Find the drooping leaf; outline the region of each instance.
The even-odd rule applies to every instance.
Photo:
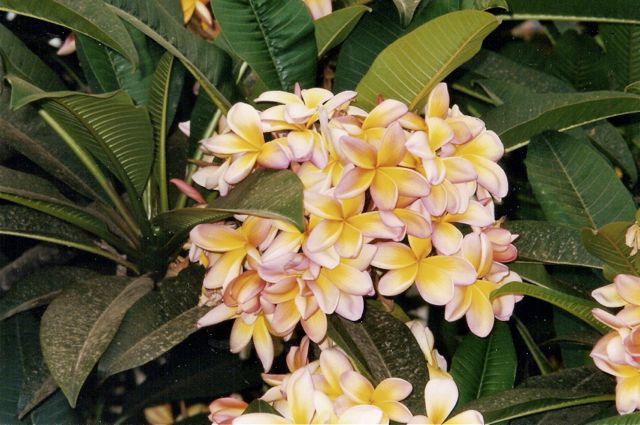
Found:
[[[605,273],[609,278],[613,278],[617,274],[623,273],[625,274],[640,275],[640,258],[637,256],[630,256],[631,249],[625,243],[625,234],[627,229],[631,226],[632,222],[614,222],[606,225],[596,231],[585,229],[582,232],[582,239],[587,251],[604,263]]]
[[[640,23],[640,11],[635,7],[635,3],[624,0],[612,0],[605,2],[595,2],[588,0],[580,0],[564,1],[560,2],[552,0],[539,0],[535,1],[523,0],[509,0],[510,11],[513,19],[534,19],[568,21],[584,21],[630,23],[636,24]]]
[[[428,374],[423,355],[412,333],[405,324],[391,315],[380,303],[372,301],[366,301],[364,317],[358,322],[352,322],[333,314],[329,319],[329,326],[328,335],[355,361],[356,365],[365,376],[369,376],[374,386],[386,378],[395,377],[407,380],[413,387],[413,393],[402,402],[413,412],[425,412],[424,401],[424,388],[428,380]]]
[[[208,311],[209,307],[197,307],[203,277],[202,269],[198,267],[194,270],[188,269],[182,272],[178,277],[161,282],[159,289],[150,292],[139,300],[130,308],[111,343],[101,359],[98,368],[100,375],[105,378],[118,372],[142,365],[156,358],[185,339],[197,330],[196,321]]]
[[[273,2],[262,0],[218,0],[213,3],[214,14],[222,29],[225,39],[236,54],[251,66],[269,89],[292,91],[295,83],[299,83],[304,88],[315,87],[316,60],[317,54],[312,19],[304,4],[296,0],[284,0],[280,2]]]
[[[569,135],[556,132],[545,132],[533,138],[529,146],[525,163],[529,179],[536,197],[549,221],[580,227],[598,228],[609,222],[634,218],[635,206],[631,195],[618,178],[610,166],[589,144],[586,140],[575,138]]]
[[[520,282],[510,282],[491,293],[491,300],[503,295],[510,294],[517,294],[530,296],[549,303],[564,310],[583,321],[602,333],[608,332],[608,327],[604,325],[594,318],[591,312],[592,309],[598,307],[598,304],[592,301],[565,294],[551,289]]]
[[[64,142],[51,131],[38,115],[34,107],[27,106],[15,112],[11,111],[9,107],[10,90],[4,90],[0,95],[0,130],[3,136],[3,141],[38,165],[52,176],[56,177],[81,194],[93,199],[108,202],[108,198],[94,178],[78,160],[74,153]]]
[[[69,285],[89,279],[96,276],[96,272],[89,269],[62,266],[49,268],[31,274],[13,285],[0,299],[0,320],[3,320],[13,315],[48,303],[61,293],[62,290]]]
[[[597,91],[598,92],[528,94],[491,110],[482,117],[487,127],[495,131],[500,137],[507,152],[526,145],[531,137],[545,130],[565,130],[606,118],[640,112],[640,96],[621,92]]]
[[[421,108],[426,101],[428,95],[435,86],[451,72],[479,51],[483,39],[498,26],[498,21],[493,15],[479,11],[467,10],[448,14],[429,21],[389,45],[376,59],[358,85],[356,90],[359,94],[357,101],[359,105],[367,109],[373,108],[379,95],[406,102],[411,110]],[[403,85],[389,83],[393,81],[404,81]]]
[[[73,136],[74,140],[91,153],[115,175],[127,188],[133,190],[132,196],[142,193],[146,185],[153,161],[153,134],[147,113],[143,108],[135,107],[128,96],[122,92],[105,95],[89,95],[72,92],[57,92],[45,93],[21,79],[11,76],[7,76],[13,87],[12,94],[12,104],[15,109],[29,103],[41,100],[45,108],[62,127]]]
[[[603,24],[599,26],[599,33],[601,36],[607,52],[606,59],[609,68],[613,75],[614,88],[622,90],[629,84],[640,80],[640,37],[640,28],[636,25],[614,24]]]
[[[74,31],[84,34],[95,39],[119,52],[136,66],[138,61],[138,56],[132,41],[122,22],[99,0],[84,0],[80,2],[73,0],[0,0],[0,10],[12,12],[43,20],[67,27]]]
[[[17,317],[8,320],[0,322],[0,376],[3,376],[0,380],[0,408],[0,423],[11,425],[28,424],[28,421],[19,421],[17,407],[20,393],[22,378],[22,370],[18,356],[15,355],[15,348],[18,343]]]
[[[25,46],[23,42],[8,29],[4,25],[0,24],[0,57],[2,60],[2,67],[6,73],[13,73],[43,89],[48,90],[63,90],[66,88],[56,73],[35,54]]]
[[[126,312],[134,303],[151,289],[153,285],[151,279],[144,277],[135,279],[120,277],[109,277],[103,276],[70,286],[49,305],[42,319],[41,326],[41,337],[44,359],[52,375],[73,408],[84,382],[115,334]]]
[[[194,226],[201,223],[218,221],[236,214],[246,214],[288,221],[300,229],[304,229],[302,198],[302,184],[297,176],[290,171],[259,169],[229,192],[227,196],[218,199],[207,208],[186,208],[167,212],[156,217],[154,223],[160,229],[163,234],[173,238],[177,243],[181,243],[189,230]]]
[[[229,56],[216,46],[206,41],[184,28],[181,21],[175,19],[163,5],[156,0],[105,0],[110,10],[145,34],[179,59],[201,84],[202,88],[225,114],[231,105],[227,97],[231,95],[231,87],[225,85],[231,64]]]
[[[422,0],[392,0],[396,7],[400,16],[401,21],[404,26],[407,26],[411,21],[415,12],[421,1]]]
[[[517,364],[517,357],[508,325],[498,321],[490,335],[485,338],[480,338],[472,334],[468,334],[459,345],[453,357],[450,372],[458,386],[459,392],[458,403],[463,404],[476,399],[502,391],[513,388]]]
[[[43,360],[39,338],[39,323],[32,315],[26,314],[16,316],[17,343],[14,348],[22,369],[22,380],[17,408],[18,408],[18,417],[21,419],[35,407],[52,394],[57,389],[57,385],[53,380]]]
[[[544,221],[514,220],[506,223],[505,227],[519,236],[514,243],[517,247],[520,260],[531,260],[546,263],[571,265],[587,267],[602,268],[601,262],[587,251],[582,244],[580,229],[570,226]]]
[[[30,418],[33,425],[67,424],[80,423],[80,419],[76,411],[71,408],[62,391],[58,391],[45,401],[31,413]]]
[[[315,29],[315,34],[318,56],[320,58],[331,49],[343,42],[350,33],[355,27],[364,13],[372,10],[364,5],[355,5],[346,8],[340,9],[326,16],[314,21]]]

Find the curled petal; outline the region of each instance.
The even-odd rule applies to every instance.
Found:
[[[466,425],[470,424],[479,425],[484,425],[484,419],[481,413],[475,410],[467,410],[456,415],[449,419],[446,423],[449,425]]]
[[[274,350],[272,339],[265,319],[263,315],[260,315],[254,324],[253,329],[253,340],[256,351],[266,373],[269,371],[273,362]]]
[[[338,424],[354,424],[356,425],[361,424],[363,425],[378,424],[382,422],[384,416],[384,412],[376,406],[368,405],[358,405],[348,409],[341,414],[338,419]]]
[[[361,318],[364,310],[364,301],[362,296],[343,293],[340,296],[338,304],[335,311],[336,313],[345,318],[352,321],[356,321]]]
[[[246,153],[248,154],[243,154],[233,159],[224,176],[225,181],[230,184],[237,184],[249,175],[255,165],[259,155],[258,153]]]
[[[246,241],[239,232],[231,226],[218,223],[213,224],[201,224],[194,227],[190,233],[190,238],[193,243],[202,248],[208,251],[219,252],[225,252],[233,250],[241,249],[246,245]]]
[[[379,173],[383,173],[390,177],[395,183],[398,188],[399,195],[412,198],[420,198],[428,195],[430,191],[430,186],[426,178],[417,172],[406,168],[396,167],[385,167],[379,170]]]
[[[618,292],[623,299],[628,303],[635,305],[640,306],[640,278],[630,275],[620,274],[615,277],[614,283]]]
[[[382,210],[390,210],[395,208],[398,198],[398,187],[395,180],[387,174],[379,170],[376,174],[370,186],[370,190],[371,196],[377,207]]]
[[[377,155],[377,166],[391,167],[395,166],[401,162],[406,153],[404,132],[400,125],[397,122],[390,125],[386,130],[381,140]]]
[[[370,170],[359,168],[352,168],[343,175],[335,189],[334,195],[339,199],[345,199],[352,198],[366,191],[372,183],[376,174],[375,170]]]
[[[438,251],[445,255],[451,255],[459,251],[462,245],[463,237],[462,233],[452,224],[445,222],[437,222],[433,224],[432,236],[432,242]]]
[[[619,294],[615,283],[601,287],[591,292],[592,297],[599,303],[607,307],[612,307],[612,308],[625,306],[626,302]]]
[[[219,304],[198,320],[197,326],[201,327],[213,325],[232,318],[237,314],[238,310],[236,307],[230,307],[224,304]]]

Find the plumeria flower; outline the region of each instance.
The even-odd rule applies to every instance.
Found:
[[[430,239],[417,238],[409,236],[409,246],[394,242],[381,242],[377,244],[378,250],[372,262],[373,266],[390,271],[385,274],[379,281],[378,288],[379,293],[386,296],[392,296],[403,292],[415,282],[417,288],[424,300],[431,304],[438,305],[443,305],[451,301],[454,295],[454,286],[459,285],[468,285],[476,281],[476,274],[474,268],[466,259],[459,257],[435,255],[431,257],[432,245]]]
[[[225,397],[214,400],[209,406],[210,414],[208,418],[213,424],[226,425],[231,424],[233,420],[244,412],[249,405],[245,402],[233,397]]]
[[[332,4],[331,0],[304,0],[305,4],[309,10],[313,19],[316,20],[329,14],[332,12]]]
[[[433,334],[429,328],[416,320],[413,320],[405,323],[410,329],[422,351],[429,367],[436,368],[446,371],[447,369],[447,363],[445,358],[441,355],[438,352],[435,348],[435,340]]]
[[[223,178],[229,168],[231,161],[230,157],[220,165],[212,165],[199,168],[192,176],[194,182],[203,187],[209,190],[215,190],[219,192],[221,196],[226,196],[230,189],[229,183]]]
[[[256,164],[265,167],[275,169],[283,169],[288,168],[292,155],[284,138],[276,139],[269,142],[265,142],[259,113],[250,105],[243,103],[236,103],[228,112],[227,121],[230,131],[205,139],[201,142],[204,149],[218,156],[231,157],[231,162],[224,175],[225,181],[230,184],[237,184],[250,174]]]
[[[592,296],[602,305],[613,308],[624,307],[615,316],[600,309],[593,310],[595,317],[612,328],[617,329],[625,327],[634,327],[640,325],[640,278],[632,275],[622,274],[618,274],[614,279],[613,283],[597,289],[592,292]]]
[[[335,196],[340,199],[351,198],[360,194],[369,189],[372,198],[379,209],[388,210],[395,208],[399,196],[419,198],[425,196],[429,193],[429,185],[425,178],[414,170],[397,166],[405,156],[404,135],[402,128],[396,123],[388,128],[378,143],[370,143],[357,138],[346,136],[341,139],[343,153],[354,167],[345,173],[335,189]]]
[[[636,255],[640,247],[640,226],[636,221],[628,228],[625,234],[625,244],[632,249],[629,255],[632,256]]]
[[[481,414],[477,411],[473,410],[469,410],[462,412],[451,418],[447,419],[456,405],[459,395],[458,389],[452,377],[447,373],[436,369],[430,368],[430,379],[426,386],[424,391],[426,410],[426,416],[421,415],[413,417],[408,423],[413,424],[437,425],[444,424],[450,425],[457,424],[473,424],[480,425],[484,424],[484,420]]]

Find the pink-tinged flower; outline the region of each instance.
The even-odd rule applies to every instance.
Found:
[[[632,275],[620,274],[614,278],[613,283],[597,289],[592,292],[592,296],[602,305],[613,308],[624,307],[614,315],[599,309],[594,309],[593,313],[596,318],[607,325],[615,329],[630,328],[640,325],[640,278]]]
[[[432,368],[437,368],[446,371],[447,369],[447,361],[435,348],[435,342],[433,334],[428,327],[423,325],[418,320],[414,320],[404,323],[409,327],[424,355],[428,365]]]
[[[231,397],[225,397],[214,400],[209,406],[210,416],[209,414],[209,419],[213,424],[228,425],[237,417],[241,415],[248,406],[247,402]]]
[[[224,293],[223,302],[204,315],[198,322],[198,327],[210,326],[230,319],[235,318],[230,337],[230,352],[237,353],[247,346],[251,339],[266,372],[270,369],[273,361],[274,351],[269,322],[265,315],[273,312],[273,306],[261,296],[266,284],[255,271],[247,271],[236,278],[228,285]],[[265,312],[265,308],[269,310]]]
[[[627,230],[625,234],[625,244],[632,249],[629,255],[632,256],[636,255],[640,247],[640,227],[637,222],[631,225]]]
[[[432,217],[432,243],[439,253],[446,255],[452,255],[460,250],[462,244],[463,236],[462,232],[452,223],[460,223],[478,227],[483,227],[488,226],[494,223],[494,216],[490,211],[477,201],[469,201],[468,207],[464,212],[456,214],[447,213],[441,216],[436,217]]]
[[[313,19],[316,20],[320,18],[330,14],[332,11],[332,4],[331,0],[304,0],[305,4],[309,10]]]
[[[292,373],[300,369],[309,365],[308,354],[310,339],[306,336],[301,339],[300,346],[292,346],[286,357],[286,362],[289,372],[286,374],[269,374],[263,373],[262,377],[265,382],[272,386],[260,399],[267,402],[274,402],[286,399],[286,384]]]
[[[376,406],[384,412],[384,422],[391,420],[405,423],[411,419],[412,415],[408,408],[401,403],[402,400],[409,396],[412,390],[411,384],[403,379],[395,378],[388,378],[382,381],[375,388],[365,377],[354,371],[345,371],[340,377],[340,384],[344,394],[335,401],[337,413],[341,413],[350,408],[357,405],[369,405]]]
[[[429,185],[426,179],[416,171],[398,166],[405,154],[404,139],[404,133],[399,124],[392,124],[376,142],[369,143],[363,140],[348,136],[342,137],[342,152],[354,167],[345,173],[335,189],[335,196],[340,199],[353,198],[369,189],[373,200],[378,208],[382,210],[390,210],[395,208],[399,196],[403,196],[417,198],[425,196],[429,193]]]
[[[319,362],[319,373],[313,376],[315,387],[333,401],[343,394],[343,390],[340,382],[340,378],[344,373],[355,370],[349,359],[344,352],[337,347],[333,347],[321,351]]]
[[[268,168],[283,169],[288,167],[292,157],[285,138],[276,139],[265,144],[265,141],[259,114],[252,106],[244,103],[236,103],[228,112],[227,121],[230,131],[209,138],[202,141],[202,147],[207,151],[222,157],[231,157],[231,162],[223,177],[228,184],[237,184],[250,174],[256,164]]]
[[[488,227],[482,230],[482,231],[488,238],[491,243],[493,260],[501,263],[505,263],[513,261],[517,258],[518,253],[517,249],[512,242],[519,236],[516,234],[512,234],[508,229],[501,228],[497,225]]]
[[[407,234],[419,238],[427,238],[431,236],[432,230],[431,224],[428,220],[428,216],[421,214],[417,211],[407,208],[395,208],[392,210],[384,211],[380,211],[380,217],[385,225],[390,228],[397,229],[397,235],[385,238],[397,241],[404,239]],[[403,204],[400,200],[398,203]]]
[[[457,387],[452,377],[445,372],[430,368],[430,379],[425,388],[424,395],[425,393],[426,416],[414,416],[409,422],[409,424],[423,424],[427,425],[454,424],[480,425],[484,424],[484,420],[481,414],[477,411],[473,410],[469,410],[462,412],[451,418],[447,419],[457,402],[459,395]]]
[[[459,285],[468,285],[476,281],[476,273],[472,265],[465,259],[460,257],[440,256],[430,256],[432,248],[430,239],[416,238],[409,236],[409,246],[394,242],[382,242],[377,244],[378,250],[372,262],[373,266],[390,271],[385,274],[380,280],[378,286],[379,293],[386,296],[393,296],[405,291],[415,282],[418,290],[424,300],[431,304],[438,305],[443,305],[451,301],[454,295],[454,286]]]
[[[616,408],[621,415],[630,413],[636,410],[640,409],[640,367],[627,364],[620,358],[620,352],[624,352],[624,347],[617,332],[611,332],[599,340],[594,347],[591,353],[591,357],[598,368],[607,373],[616,377],[617,382],[616,389]]]
[[[221,165],[213,165],[200,168],[194,173],[192,177],[194,182],[203,187],[209,190],[218,190],[221,196],[226,196],[230,190],[230,186],[223,178],[229,167],[230,163],[230,159],[226,159]]]
[[[221,223],[211,224],[201,224],[194,227],[190,233],[191,242],[204,250],[222,254],[205,275],[204,286],[209,289],[224,287],[241,273],[243,262],[247,259],[255,264],[259,259],[258,247],[266,240],[273,231],[272,220],[255,217],[248,217],[238,229]]]
[[[354,258],[360,254],[364,241],[364,236],[372,238],[393,238],[398,232],[385,226],[379,212],[370,212],[361,214],[364,207],[365,197],[363,193],[352,198],[339,200],[327,195],[305,191],[304,203],[306,208],[312,215],[310,222],[310,232],[306,241],[306,247],[311,252],[323,251],[334,245],[337,252],[341,257]]]
[[[206,201],[200,192],[199,192],[193,187],[187,183],[183,180],[175,178],[170,179],[170,183],[174,184],[180,191],[188,197],[193,200],[198,204],[206,204]]]
[[[63,43],[56,53],[59,56],[66,56],[72,54],[76,52],[76,41],[75,34],[72,32],[68,34]]]

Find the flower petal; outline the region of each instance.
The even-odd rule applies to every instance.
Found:
[[[363,238],[362,234],[358,229],[347,223],[345,223],[341,234],[335,244],[335,247],[339,255],[344,258],[355,258],[359,254],[363,244]]]
[[[480,291],[477,287],[477,283],[469,287],[470,291],[473,291],[471,303],[466,314],[466,321],[471,331],[476,335],[480,337],[486,337],[492,330],[494,323],[494,314],[492,305],[487,296]]]
[[[345,173],[335,188],[334,195],[339,199],[352,198],[366,191],[370,186],[376,175],[376,171],[360,168],[354,168]]]
[[[230,184],[237,184],[249,175],[253,169],[258,157],[258,153],[247,153],[234,158],[226,172],[225,171],[224,180]]]
[[[260,116],[258,112],[251,106],[245,103],[239,102],[231,107],[227,115],[227,122],[232,131],[246,141],[258,148],[264,143],[264,138],[261,125]]]
[[[217,155],[230,155],[243,152],[252,152],[257,150],[258,148],[254,146],[237,135],[233,133],[225,133],[216,135],[208,139],[205,139],[201,142],[202,146],[205,150]]]
[[[424,390],[425,397],[426,411],[428,417],[433,424],[443,424],[453,409],[458,399],[459,394],[458,389],[453,379],[449,377],[439,376],[431,377]]]
[[[321,220],[311,231],[306,242],[309,251],[314,252],[319,252],[324,250],[335,244],[335,243],[343,232],[344,225],[343,221]]]
[[[368,425],[381,423],[384,415],[383,411],[376,406],[368,405],[358,405],[348,409],[341,414],[338,419],[338,424]]]
[[[484,419],[481,413],[475,410],[467,410],[456,415],[448,420],[446,421],[447,425],[467,425],[471,424],[478,425],[484,425]]]
[[[433,244],[439,252],[445,255],[452,255],[458,251],[459,251],[463,241],[463,234],[453,225],[446,222],[434,222],[433,225],[431,238]]]
[[[239,231],[228,225],[217,223],[213,224],[201,224],[194,227],[191,231],[189,236],[192,242],[204,250],[215,252],[224,252],[245,248],[246,242]]]
[[[429,303],[435,305],[444,305],[451,301],[454,295],[454,285],[451,279],[447,273],[441,269],[429,267],[428,259],[421,261],[416,278],[416,286],[423,299]]]
[[[343,264],[339,264],[336,268],[330,269],[323,268],[320,272],[320,276],[324,276],[343,292],[354,295],[359,295],[361,296],[369,294],[373,286],[369,273],[361,271],[353,267]]]
[[[402,243],[392,242],[381,242],[377,244],[377,250],[374,258],[370,264],[376,267],[388,270],[394,270],[407,267],[417,263],[417,259],[411,249]]]
[[[324,219],[335,220],[342,220],[343,217],[341,205],[339,201],[330,196],[307,190],[304,191],[304,208],[311,213]]]
[[[335,311],[337,314],[343,317],[348,320],[355,321],[359,320],[362,316],[364,309],[364,301],[362,296],[357,295],[353,295],[346,293],[341,293],[338,304]]]
[[[233,353],[237,353],[241,351],[250,341],[253,335],[253,327],[255,322],[251,324],[246,324],[242,317],[238,317],[234,322],[230,336],[230,351]]]
[[[615,277],[614,283],[618,292],[623,299],[627,302],[635,305],[640,307],[640,278],[630,275],[620,274]]]
[[[378,170],[375,175],[370,187],[370,194],[377,207],[382,210],[390,210],[395,208],[398,198],[398,187],[393,178],[380,170]]]
[[[388,125],[402,117],[408,111],[408,107],[403,103],[399,101],[391,99],[387,99],[376,106],[368,115],[362,125],[362,129],[364,130],[377,127],[387,127]]]
[[[269,371],[273,362],[274,353],[274,349],[271,335],[268,329],[266,321],[263,315],[260,315],[254,324],[253,335],[253,342],[258,356],[266,373]]]
[[[395,166],[402,161],[406,153],[404,132],[399,123],[396,122],[390,125],[386,130],[380,142],[377,154],[377,166]]]
[[[398,188],[399,195],[414,198],[426,196],[430,193],[430,186],[426,178],[416,171],[405,168],[397,167],[385,167],[377,171],[378,173],[382,172],[391,178],[395,183]]]
[[[450,101],[446,83],[438,83],[434,88],[429,95],[425,111],[425,115],[428,117],[446,118],[448,113]]]
[[[343,391],[350,399],[360,404],[369,404],[374,389],[372,385],[365,377],[354,371],[347,371],[340,376],[340,384]]]
[[[295,424],[310,424],[313,416],[315,409],[313,396],[311,396],[314,392],[314,388],[312,378],[309,370],[305,368],[301,368],[292,374],[288,382],[286,390],[287,395],[287,399],[291,421]]]
[[[219,304],[199,319],[197,323],[198,327],[210,326],[221,322],[230,319],[237,314],[237,307],[230,307],[224,304]]]
[[[396,378],[387,378],[380,382],[372,394],[372,401],[376,403],[388,401],[400,401],[409,396],[412,390],[412,385],[404,379]]]
[[[394,296],[403,292],[411,286],[415,282],[418,271],[418,264],[414,264],[407,267],[389,271],[383,275],[378,284],[378,291],[381,295],[388,296]]]

